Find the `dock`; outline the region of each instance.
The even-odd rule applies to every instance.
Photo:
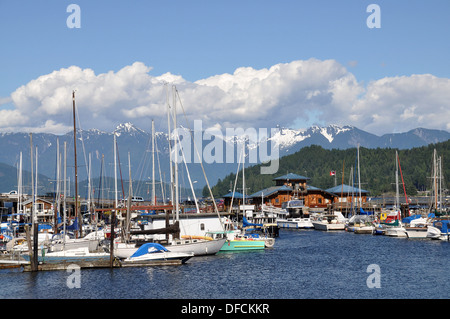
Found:
[[[94,261],[90,260],[52,263],[53,262],[45,263],[38,263],[38,271],[43,271],[66,270],[76,265],[82,269],[108,268],[140,267],[167,266],[174,266],[183,264],[181,260],[159,260],[140,262],[128,262],[115,259],[112,267],[109,260],[98,260]],[[7,269],[22,268],[23,272],[28,272],[32,271],[30,262],[25,260],[9,259],[2,256],[0,259],[0,269]]]

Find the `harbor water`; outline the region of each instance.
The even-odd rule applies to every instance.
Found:
[[[343,231],[333,232],[324,232],[312,230],[280,230],[280,236],[276,241],[274,248],[257,251],[235,253],[220,253],[214,256],[194,257],[184,265],[109,269],[79,269],[77,281],[72,281],[76,272],[62,271],[22,272],[18,270],[0,270],[0,298],[5,299],[155,299],[448,299],[450,295],[449,267],[450,263],[450,243],[446,241],[423,240],[356,234]]]

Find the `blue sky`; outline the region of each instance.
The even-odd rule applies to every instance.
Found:
[[[232,1],[92,1],[7,1],[0,0],[0,109],[14,110],[20,108],[19,102],[10,98],[14,91],[41,76],[72,66],[93,70],[96,75],[119,70],[136,62],[141,62],[152,70],[148,72],[153,78],[168,73],[180,76],[188,83],[227,73],[232,74],[237,68],[248,67],[258,70],[293,61],[316,59],[320,61],[334,60],[354,76],[359,86],[366,90],[371,81],[417,74],[429,74],[446,81],[450,76],[450,42],[449,1],[362,1],[358,0],[338,1],[256,1],[252,0]],[[281,125],[308,125],[317,120],[326,126],[330,120],[319,115],[327,112],[325,106],[307,111],[315,116],[285,123],[280,119]],[[381,7],[381,29],[370,29],[366,26],[367,6],[373,2]],[[65,9],[71,2],[81,7],[81,29],[69,29],[65,20],[70,14]],[[367,121],[367,127],[378,133],[383,130],[373,122]],[[15,129],[12,125],[3,125],[0,121],[0,130]],[[415,105],[410,111],[417,111],[425,105]],[[448,109],[448,105],[438,105],[435,110]],[[436,128],[449,129],[445,124],[439,124]],[[448,84],[439,82],[436,87]],[[395,124],[388,130],[395,130]],[[403,111],[398,114],[411,114]],[[358,94],[367,94],[368,90]]]

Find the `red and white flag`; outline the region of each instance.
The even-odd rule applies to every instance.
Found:
[[[336,175],[336,171],[330,171],[330,176],[332,176]]]

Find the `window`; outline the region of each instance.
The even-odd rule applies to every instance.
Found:
[[[204,231],[205,230],[205,226],[204,223],[201,223],[200,226],[200,230]]]

